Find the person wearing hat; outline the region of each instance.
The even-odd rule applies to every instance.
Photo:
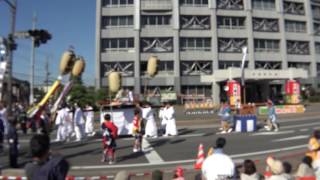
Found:
[[[271,173],[271,175],[270,176],[266,176],[265,179],[268,180],[287,180],[283,175],[284,171],[283,164],[280,160],[277,160],[272,157],[268,157],[266,161],[267,167],[267,168]]]
[[[269,99],[267,101],[268,114],[267,125],[266,129],[269,131],[273,129],[275,130],[273,131],[279,131],[279,127],[277,123],[277,119],[276,112],[273,102]]]
[[[166,121],[166,128],[164,136],[176,136],[177,134],[176,122],[175,117],[175,111],[173,106],[168,102],[167,101],[164,109],[163,116],[163,117]]]

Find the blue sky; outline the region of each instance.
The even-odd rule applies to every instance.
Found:
[[[52,39],[45,44],[36,49],[35,82],[37,84],[42,84],[45,76],[45,66],[46,58],[49,57],[49,70],[51,74],[51,79],[55,79],[58,75],[60,58],[63,52],[71,45],[75,48],[76,54],[83,56],[86,60],[86,69],[82,79],[89,85],[94,85],[95,75],[95,8],[96,0],[17,0],[18,3],[17,8],[16,31],[24,31],[32,28],[32,17],[35,12],[37,16],[37,20],[36,29],[47,29],[52,35]],[[30,39],[25,39],[21,40],[17,40],[18,48],[14,53],[13,68],[13,72],[15,76],[21,79],[28,80],[30,73],[31,41]],[[9,6],[2,0],[0,0],[0,36],[7,36],[10,29],[10,15]]]

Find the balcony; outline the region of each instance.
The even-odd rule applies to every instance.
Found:
[[[144,10],[171,10],[172,8],[172,1],[170,0],[141,0],[141,9]]]

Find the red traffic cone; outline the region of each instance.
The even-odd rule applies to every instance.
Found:
[[[198,170],[202,168],[202,164],[203,164],[205,158],[204,149],[202,144],[200,144],[198,150],[198,154],[196,164],[194,165],[194,169]]]

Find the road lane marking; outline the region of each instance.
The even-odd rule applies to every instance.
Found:
[[[188,160],[170,161],[166,161],[150,163],[141,163],[133,164],[113,165],[103,165],[83,166],[72,166],[71,169],[74,170],[94,169],[108,169],[125,168],[134,167],[153,166],[166,165],[179,164],[179,165],[196,162],[196,160],[194,159],[190,159]],[[307,148],[307,144],[302,144],[304,145],[300,145],[283,148],[279,148],[262,151],[258,151],[249,153],[238,154],[230,155],[234,162],[238,162],[243,160],[241,158],[250,156],[268,154],[273,153],[277,153],[285,151],[295,150],[305,148]]]
[[[296,136],[285,138],[280,139],[272,140],[272,142],[277,142],[288,141],[292,140],[305,139],[311,137],[308,135],[298,135],[300,136]]]
[[[143,137],[142,144],[142,148],[146,158],[149,162],[149,163],[153,164],[154,163],[164,162],[162,158],[160,156],[154,149],[148,141],[144,138]]]
[[[305,124],[307,123],[296,125],[292,125],[281,127],[280,125],[280,129],[288,129],[300,127],[305,127],[309,126],[320,125],[320,122],[316,122],[314,123],[309,123]]]
[[[267,135],[273,135],[288,134],[296,132],[293,130],[289,130],[287,131],[280,131],[276,132],[272,131],[266,132],[260,132],[252,134],[250,134],[250,136],[254,136]]]
[[[305,129],[301,129],[298,131],[303,132],[309,131],[309,129],[307,128],[303,128]]]

